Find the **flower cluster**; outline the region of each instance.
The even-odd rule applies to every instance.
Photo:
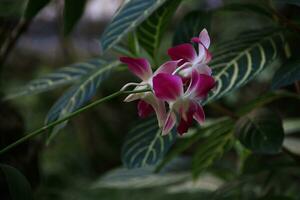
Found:
[[[149,92],[130,94],[125,100],[126,103],[134,100],[139,100],[138,105],[138,113],[140,117],[146,117],[154,111],[157,117],[159,125],[163,129],[162,134],[164,135],[169,133],[173,127],[177,124],[177,130],[179,134],[185,133],[192,124],[194,118],[200,124],[204,122],[205,116],[201,103],[207,96],[209,92],[215,85],[215,81],[212,75],[212,70],[207,64],[212,58],[211,54],[208,50],[210,43],[210,39],[206,29],[203,29],[198,37],[191,38],[191,42],[198,44],[198,53],[195,49],[192,44],[186,43],[173,47],[168,50],[168,54],[172,60],[167,62],[162,65],[153,73],[150,64],[146,59],[140,58],[121,57],[120,61],[128,65],[130,71],[142,80],[140,83],[129,83],[124,86],[123,89],[131,85],[135,85],[135,90],[150,88]],[[168,105],[168,112],[165,106]]]

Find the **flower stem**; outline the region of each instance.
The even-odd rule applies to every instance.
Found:
[[[76,116],[81,113],[90,109],[100,104],[118,96],[125,94],[139,93],[151,91],[148,89],[142,89],[144,90],[126,91],[119,91],[100,99],[93,102],[79,109],[60,119],[50,123],[28,134],[16,141],[10,144],[4,148],[0,151],[0,155],[6,152],[20,144],[35,136],[36,136],[53,127]]]

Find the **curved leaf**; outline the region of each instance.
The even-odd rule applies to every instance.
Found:
[[[105,61],[98,59],[94,59],[96,60],[91,60],[86,62],[74,64],[60,69],[55,72],[48,74],[43,77],[34,80],[28,83],[25,87],[21,88],[14,92],[6,96],[6,99],[10,99],[21,96],[35,94],[53,89],[66,84],[72,83],[96,69],[105,63]]]
[[[117,188],[122,189],[126,188],[130,189],[145,188],[149,188],[160,187],[180,182],[186,180],[190,177],[190,173],[186,170],[188,167],[190,159],[184,158],[178,158],[165,167],[162,172],[158,173],[154,173],[154,166],[148,166],[140,168],[135,169],[119,168],[112,170],[105,174],[91,186],[93,189],[104,188]]]
[[[192,37],[198,36],[200,32],[203,28],[205,28],[209,31],[210,31],[211,23],[211,15],[210,13],[206,13],[199,11],[193,11],[189,13],[188,13],[178,25],[176,28],[175,33],[173,40],[173,45],[176,45],[184,43],[189,43]]]
[[[9,196],[6,196],[6,192],[2,190],[2,189],[7,188],[2,185],[1,186],[1,199],[22,200],[33,200],[33,197],[31,187],[29,183],[25,177],[16,169],[8,165],[2,164],[0,164],[0,178],[1,178],[0,182],[1,182],[7,186],[8,190],[8,192],[7,190]]]
[[[217,120],[217,122],[211,124],[206,127],[201,127],[200,129],[196,130],[194,134],[189,138],[188,138],[181,143],[177,146],[170,150],[167,154],[159,164],[156,169],[156,171],[160,171],[165,165],[177,157],[178,155],[186,150],[201,139],[202,139],[212,134],[221,127],[227,126],[229,121],[231,121],[230,119],[226,118],[225,119],[221,119]]]
[[[221,8],[220,11],[232,11],[245,12],[249,12],[261,15],[271,19],[273,18],[273,14],[271,10],[268,8],[264,6],[258,5],[260,4],[248,3],[231,3],[233,4],[228,4]]]
[[[217,126],[210,130],[211,132],[210,134],[202,144],[200,144],[194,155],[192,166],[193,166],[193,176],[196,177],[201,173],[207,168],[212,165],[215,160],[220,159],[221,156],[232,147],[234,137],[233,136],[232,132],[233,124],[231,120],[227,121],[225,121],[226,123],[225,125],[223,122],[221,126]]]
[[[50,1],[51,0],[28,0],[28,2],[25,9],[24,17],[27,19],[31,19],[37,15],[39,11],[45,7]]]
[[[105,30],[100,40],[100,42],[103,52],[110,48],[116,44],[127,34],[134,29],[149,16],[160,6],[167,0],[126,0],[120,9],[115,15],[112,21]]]
[[[274,92],[271,92],[260,96],[251,101],[244,106],[239,109],[237,113],[240,117],[241,116],[255,109],[263,106],[279,99],[286,98],[292,98],[298,100],[300,100],[300,95],[295,94],[295,93],[284,91],[278,91]]]
[[[71,32],[73,28],[76,24],[82,15],[83,14],[86,2],[86,0],[65,0],[64,11],[64,34],[67,35]]]
[[[276,3],[289,4],[290,4],[298,6],[300,6],[300,1],[298,0],[272,0]]]
[[[235,134],[236,136],[244,146],[248,148],[254,152],[267,154],[271,154],[278,153],[282,145],[284,136],[282,121],[280,117],[277,113],[270,110],[264,109],[259,109],[246,115],[239,120],[236,125],[235,130]]]
[[[93,97],[96,91],[100,84],[107,76],[112,69],[120,65],[120,61],[114,61],[116,62],[104,63],[91,72],[77,84],[73,86],[61,97],[58,100],[52,107],[48,113],[46,119],[46,125],[52,122],[60,119],[73,112],[82,106]],[[51,132],[48,142],[57,134],[57,132],[67,124],[67,121],[55,127]]]
[[[277,89],[291,84],[295,82],[300,80],[300,59],[296,59],[298,60],[290,60],[281,67],[275,74],[272,81],[272,85],[271,88],[273,89]]]
[[[168,23],[175,12],[181,1],[182,0],[168,0],[156,11],[146,20],[139,26],[137,30],[138,38],[142,47],[154,58],[157,54],[157,52],[159,48],[162,37],[168,24]]]
[[[171,131],[168,135],[164,136],[161,135],[161,130],[158,126],[157,119],[152,119],[142,123],[141,123],[132,129],[127,136],[124,144],[122,148],[122,160],[124,165],[128,168],[137,168],[156,164],[167,152],[176,139],[176,134],[177,134],[175,130]]]
[[[264,32],[253,31],[243,34],[237,38],[228,42],[218,45],[213,52],[213,59],[209,64],[213,70],[213,75],[215,78],[217,83],[215,91],[211,94],[205,102],[206,103],[210,101],[215,100],[236,89],[246,84],[250,80],[252,79],[276,59],[283,59],[289,55],[284,53],[288,46],[283,34],[280,30],[272,30],[262,31]]]

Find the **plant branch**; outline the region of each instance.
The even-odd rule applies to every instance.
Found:
[[[31,21],[32,20],[27,20],[23,18],[18,22],[18,23],[14,29],[3,44],[0,49],[0,67],[5,62],[9,54],[15,45],[19,38],[27,29]]]
[[[35,136],[36,136],[53,127],[76,116],[81,113],[90,109],[98,105],[111,99],[119,96],[125,94],[140,93],[150,91],[149,89],[142,89],[144,90],[128,91],[119,91],[100,99],[93,102],[71,113],[63,118],[60,119],[50,123],[26,135],[18,140],[7,146],[0,151],[0,155],[6,152],[20,144]]]

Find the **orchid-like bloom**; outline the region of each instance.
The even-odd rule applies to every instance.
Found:
[[[215,84],[215,80],[211,76],[204,74],[200,74],[197,70],[193,70],[189,84],[186,90],[184,89],[184,85],[181,77],[177,75],[163,74],[157,74],[153,79],[153,89],[155,94],[157,98],[168,102],[169,106],[169,112],[165,121],[163,128],[163,135],[168,134],[175,125],[177,120],[177,116],[180,116],[180,121],[177,130],[179,134],[185,133],[192,124],[194,118],[200,124],[204,122],[205,118],[204,111],[200,103],[204,99],[205,99],[209,91],[213,88]]]
[[[210,45],[210,38],[206,29],[204,29],[200,32],[199,37],[194,37],[190,40],[198,44],[198,55],[192,44],[187,43],[176,46],[169,49],[168,50],[168,54],[171,58],[172,60],[176,60],[183,59],[180,63],[181,66],[179,67],[177,71],[180,71],[180,75],[184,77],[190,77],[192,73],[192,72],[195,68],[199,73],[209,75],[211,75],[212,72],[210,68],[207,64],[210,60],[211,60],[212,56],[208,49]]]
[[[121,57],[120,60],[122,63],[127,64],[130,71],[143,81],[139,83],[129,83],[125,85],[122,89],[123,90],[129,86],[136,86],[133,90],[141,90],[149,88],[151,91],[147,92],[131,94],[126,97],[124,101],[128,102],[139,99],[138,106],[138,112],[139,116],[143,118],[148,116],[152,111],[155,111],[158,121],[160,127],[162,127],[164,123],[166,118],[166,114],[165,103],[154,95],[152,91],[153,85],[153,77],[159,74],[169,74],[173,73],[176,69],[179,61],[169,61],[160,66],[157,70],[153,73],[149,63],[146,59],[140,58]]]

